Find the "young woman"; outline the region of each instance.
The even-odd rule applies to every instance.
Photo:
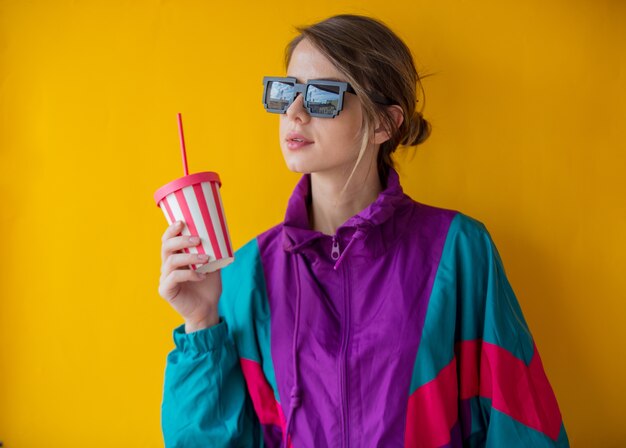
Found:
[[[280,115],[280,144],[288,169],[303,174],[289,201],[284,221],[256,237],[237,251],[234,264],[204,277],[186,267],[202,260],[181,250],[199,243],[181,235],[181,226],[171,225],[162,238],[162,271],[159,292],[181,315],[185,323],[174,330],[175,349],[167,357],[162,413],[163,429],[166,447],[403,447],[562,447],[569,446],[559,409],[532,338],[490,235],[481,223],[461,213],[418,203],[403,193],[391,156],[398,146],[415,146],[426,139],[431,128],[416,108],[419,79],[408,47],[390,30],[376,19],[342,14],[303,29],[286,49],[287,76],[264,78],[264,108]]]

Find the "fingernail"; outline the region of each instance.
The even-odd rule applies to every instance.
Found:
[[[200,239],[199,238],[194,236],[195,237],[190,237],[189,240],[191,243],[199,243],[200,241]]]

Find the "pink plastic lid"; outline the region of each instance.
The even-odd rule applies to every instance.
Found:
[[[157,190],[154,195],[154,198],[158,207],[162,199],[171,193],[172,193],[185,187],[204,182],[217,182],[221,188],[221,182],[217,173],[213,172],[201,172],[182,177],[166,184]]]

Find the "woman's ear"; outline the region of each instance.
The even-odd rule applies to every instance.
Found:
[[[381,144],[385,142],[391,138],[391,130],[387,129],[384,122],[383,124],[379,118],[376,122],[374,131],[373,142],[375,144]],[[387,110],[390,114],[392,118],[394,123],[395,129],[398,129],[402,123],[404,118],[402,108],[398,105],[392,105],[387,107]]]

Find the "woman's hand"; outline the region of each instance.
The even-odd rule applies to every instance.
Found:
[[[182,228],[182,222],[178,221],[167,228],[162,237],[162,246],[161,251],[162,261],[159,294],[185,319],[185,331],[188,333],[213,326],[219,322],[217,306],[222,290],[221,274],[219,270],[209,273],[201,274],[189,268],[190,264],[207,263],[207,258],[202,259],[200,254],[187,254],[181,250],[186,247],[194,247],[200,244],[199,239],[194,242],[187,236],[180,235]]]

